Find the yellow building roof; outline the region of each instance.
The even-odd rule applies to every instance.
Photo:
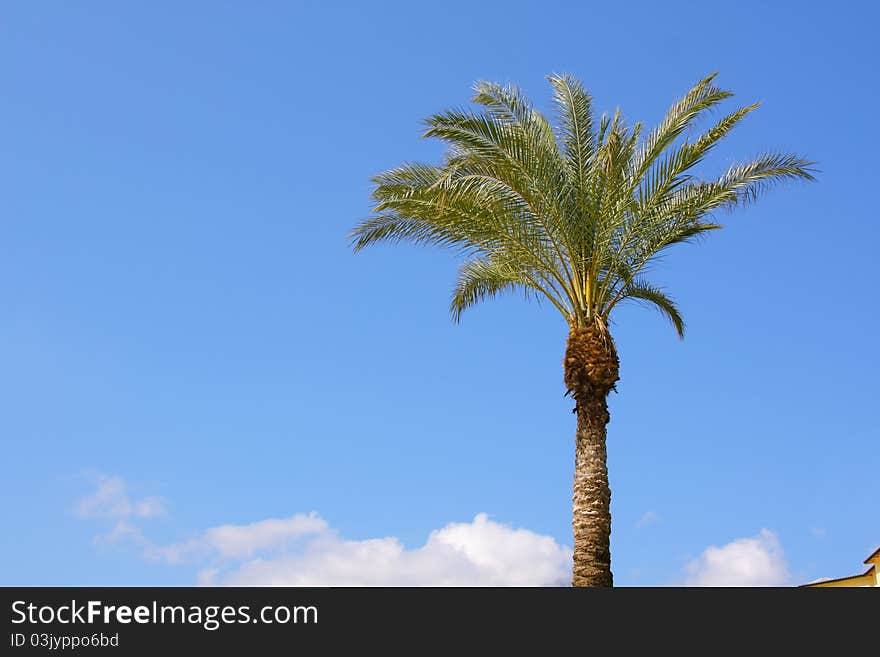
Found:
[[[811,587],[843,587],[880,586],[880,577],[877,576],[880,571],[880,548],[878,548],[863,562],[871,566],[862,574],[833,579],[826,579],[804,585],[802,586]]]

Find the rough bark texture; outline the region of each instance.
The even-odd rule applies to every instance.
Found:
[[[610,498],[606,451],[606,426],[610,418],[606,398],[618,379],[619,363],[613,341],[604,326],[599,324],[581,328],[572,329],[569,335],[564,364],[565,383],[576,404],[577,423],[573,496],[574,561],[572,586],[613,586],[610,558],[610,533],[611,529]]]

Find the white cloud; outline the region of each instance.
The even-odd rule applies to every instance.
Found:
[[[642,515],[635,523],[636,528],[643,528],[649,525],[658,524],[662,519],[660,515],[653,511],[649,510]]]
[[[291,541],[307,535],[322,534],[328,530],[327,523],[315,514],[297,514],[285,519],[269,519],[245,525],[223,525],[209,529],[199,536],[183,543],[155,548],[150,555],[174,563],[182,561],[191,556],[205,556],[223,559],[242,559],[251,557],[260,551],[282,551],[290,545]]]
[[[143,546],[148,546],[149,542],[144,536],[139,527],[124,519],[116,522],[113,526],[111,530],[105,533],[96,535],[94,538],[95,543],[99,545],[109,545],[124,542],[129,542]]]
[[[136,517],[145,518],[164,515],[166,510],[163,500],[157,497],[148,497],[134,502],[129,498],[125,481],[117,475],[96,474],[93,478],[97,489],[91,494],[79,500],[74,507],[77,515],[84,518],[117,519]]]
[[[710,546],[698,557],[685,566],[686,577],[684,584],[690,586],[781,586],[788,584],[790,580],[787,562],[781,545],[777,536],[767,529],[762,529],[756,536],[738,539],[720,547]]]
[[[486,514],[478,514],[472,522],[450,524],[431,533],[423,546],[408,550],[396,537],[345,541],[318,516],[300,514],[284,520],[270,519],[248,525],[227,525],[210,529],[187,543],[153,549],[152,555],[172,562],[187,558],[211,562],[198,573],[199,584],[207,585],[302,586],[560,586],[569,583],[571,567],[571,551],[551,538],[491,521]]]
[[[362,540],[345,540],[315,512],[238,525],[228,524],[212,527],[183,542],[157,546],[140,529],[139,520],[165,514],[164,502],[155,496],[132,501],[124,480],[120,476],[96,475],[94,492],[78,501],[74,510],[80,517],[114,522],[111,530],[96,537],[98,544],[126,542],[137,545],[145,558],[172,563],[191,563],[198,571],[196,577],[200,585],[357,586],[506,586],[564,586],[570,582],[572,557],[570,548],[558,544],[553,538],[495,522],[482,512],[470,522],[452,523],[430,533],[424,545],[408,549],[395,536]]]
[[[155,497],[148,497],[134,503],[132,507],[132,515],[144,518],[164,516],[168,513],[164,502],[161,498]]]
[[[143,545],[148,545],[148,541],[133,520],[166,515],[166,509],[163,499],[156,497],[148,497],[138,500],[132,500],[128,494],[124,479],[116,475],[95,474],[92,478],[95,485],[94,492],[78,500],[74,507],[74,513],[81,518],[115,521],[112,527],[108,532],[95,536],[95,542],[99,544],[108,544],[124,541],[130,541]]]

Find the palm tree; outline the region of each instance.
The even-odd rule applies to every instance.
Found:
[[[376,242],[409,242],[454,248],[464,257],[449,307],[454,320],[479,301],[514,289],[548,301],[565,317],[569,330],[563,366],[566,392],[574,398],[577,419],[573,494],[574,586],[612,586],[610,560],[610,495],[606,459],[607,396],[618,380],[619,360],[609,328],[610,313],[622,302],[633,301],[655,305],[682,337],[685,324],[673,299],[644,277],[650,267],[671,245],[691,241],[721,226],[710,217],[718,212],[754,200],[774,184],[793,179],[812,180],[811,163],[795,155],[772,152],[732,167],[716,178],[699,178],[692,169],[758,104],[744,106],[724,116],[702,134],[692,130],[697,119],[733,94],[714,86],[714,74],[701,80],[670,108],[662,122],[644,137],[641,122],[628,127],[619,111],[595,121],[591,96],[577,80],[567,75],[550,76],[557,119],[555,127],[513,86],[477,82],[472,100],[480,109],[453,109],[428,117],[423,136],[438,138],[449,146],[442,165],[407,163],[374,177],[373,216],[359,223],[349,236],[356,251]]]

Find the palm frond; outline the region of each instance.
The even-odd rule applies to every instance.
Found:
[[[815,180],[814,162],[793,154],[769,152],[747,163],[731,166],[727,172],[718,179],[717,184],[721,189],[728,190],[735,195],[735,201],[730,204],[755,202],[765,192],[775,185],[796,180]]]
[[[504,292],[519,289],[528,297],[542,297],[547,299],[564,314],[571,312],[551,281],[544,281],[542,272],[524,269],[520,263],[503,259],[497,256],[475,257],[464,263],[459,269],[459,275],[450,304],[450,311],[455,322],[459,322],[463,312],[482,300],[494,297]]]
[[[662,153],[668,147],[683,133],[699,114],[713,107],[733,94],[715,87],[712,83],[718,73],[714,73],[701,80],[681,99],[677,101],[670,107],[661,123],[650,133],[635,159],[634,174],[636,178],[640,178]]]
[[[684,338],[685,324],[676,304],[662,289],[643,280],[637,279],[629,283],[625,288],[620,300],[632,299],[652,305],[668,319],[675,329],[679,337]]]
[[[378,242],[408,242],[452,248],[465,258],[449,307],[456,322],[466,308],[508,290],[517,289],[530,296],[549,299],[573,328],[605,320],[620,301],[630,299],[652,304],[667,316],[681,335],[685,325],[675,304],[662,290],[646,282],[643,275],[673,245],[692,241],[722,226],[713,219],[716,212],[754,201],[771,187],[791,180],[814,180],[813,163],[797,155],[772,152],[733,166],[719,176],[707,177],[695,173],[701,162],[758,104],[745,105],[721,117],[693,139],[686,138],[699,118],[733,94],[714,85],[715,74],[701,80],[670,107],[661,123],[644,136],[641,123],[628,125],[620,111],[595,119],[592,97],[572,75],[549,75],[557,117],[556,128],[516,87],[481,81],[474,86],[474,108],[457,108],[434,114],[425,121],[424,136],[441,140],[449,149],[441,165],[407,163],[374,177],[373,215],[358,224],[349,236],[356,251]]]
[[[565,162],[568,181],[580,201],[586,200],[590,175],[590,164],[596,150],[596,135],[593,127],[592,98],[578,81],[569,75],[554,75],[547,77],[554,89],[554,99],[559,118],[558,137]]]

